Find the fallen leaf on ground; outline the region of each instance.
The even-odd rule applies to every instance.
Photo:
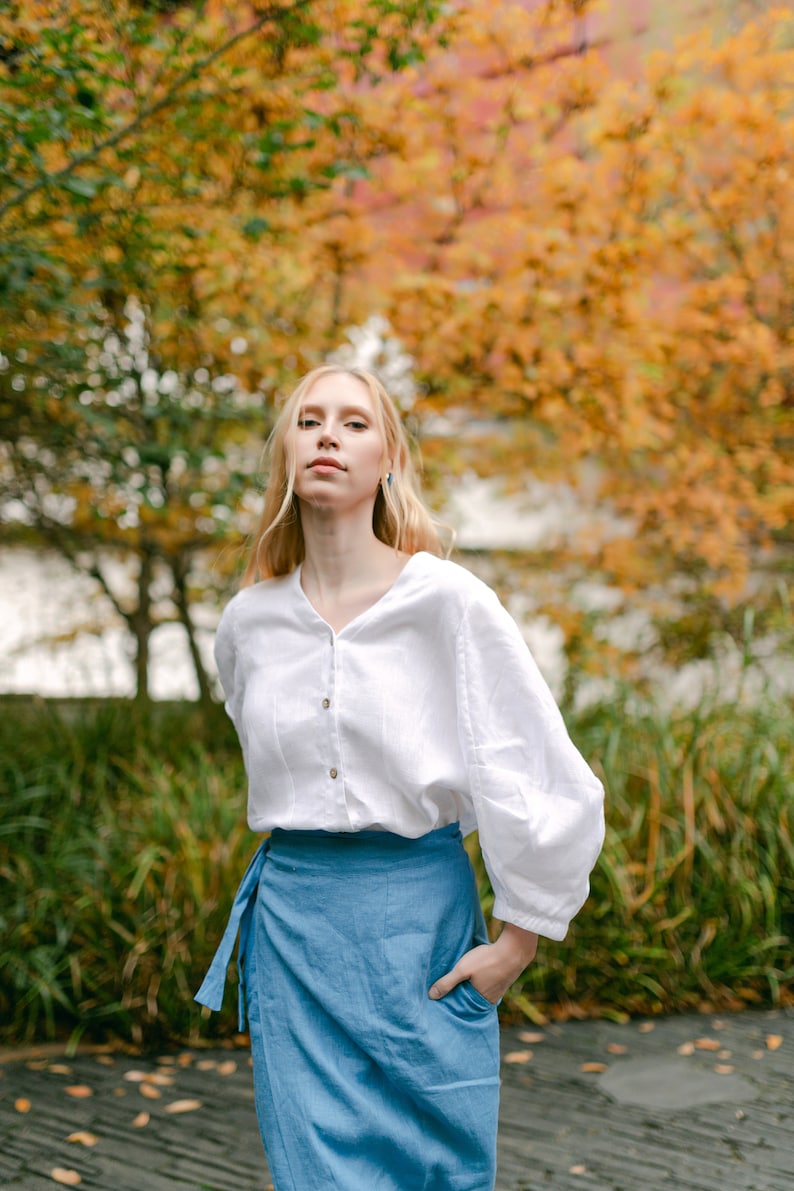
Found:
[[[87,1131],[78,1131],[69,1135],[66,1140],[70,1143],[76,1143],[84,1145],[88,1147],[92,1147],[98,1143],[99,1139],[97,1136]]]
[[[98,1055],[96,1060],[99,1064],[110,1067],[116,1065],[116,1060],[112,1056],[108,1055]]]
[[[639,1025],[638,1029],[640,1033],[648,1033],[654,1030],[656,1024],[652,1022],[644,1022]]]
[[[752,1052],[752,1058],[755,1060],[759,1060],[763,1059],[765,1055],[764,1051],[760,1049],[757,1049]]]
[[[716,1051],[721,1049],[722,1043],[715,1039],[707,1037],[703,1037],[696,1040],[694,1045],[697,1050]]]
[[[156,1073],[147,1074],[142,1082],[162,1087],[168,1087],[173,1085],[174,1081],[174,1077],[163,1072],[154,1072]]]
[[[72,1073],[71,1067],[65,1064],[53,1063],[54,1064],[45,1065],[51,1073],[68,1075]]]
[[[734,1073],[734,1067],[729,1064],[716,1064],[714,1068],[715,1072],[720,1075],[728,1075]]]
[[[132,1123],[134,1128],[142,1128],[149,1124],[150,1118],[149,1112],[145,1111],[142,1111],[137,1114]]]
[[[82,1183],[82,1179],[78,1172],[74,1170],[57,1167],[51,1170],[50,1175],[53,1181],[62,1185],[77,1186]]]
[[[542,1042],[545,1040],[545,1036],[542,1032],[536,1031],[521,1031],[517,1036],[520,1041],[531,1044]]]
[[[216,1060],[206,1059],[205,1060],[201,1060],[196,1063],[196,1069],[203,1072],[205,1071],[214,1070],[217,1066]]]
[[[587,1073],[599,1073],[607,1070],[607,1064],[600,1062],[586,1062],[580,1065],[580,1071]]]
[[[533,1052],[529,1050],[525,1050],[521,1051],[513,1051],[505,1054],[503,1062],[511,1064],[521,1064],[529,1062],[533,1056]]]
[[[194,1111],[202,1107],[202,1101],[194,1099],[186,1099],[182,1100],[178,1100],[164,1106],[165,1113],[178,1114]]]
[[[612,1042],[606,1046],[607,1053],[621,1055],[627,1053],[628,1047],[622,1044]]]
[[[71,1085],[65,1089],[66,1093],[74,1098],[81,1099],[88,1098],[93,1095],[93,1089],[86,1085]]]
[[[228,1060],[221,1063],[217,1068],[218,1072],[221,1076],[228,1076],[234,1074],[237,1069],[237,1063],[233,1060]]]
[[[31,1103],[29,1099],[21,1097],[14,1102],[15,1110],[20,1113],[25,1114],[29,1112],[31,1108]]]
[[[181,1067],[189,1066],[194,1061],[194,1056],[192,1052],[182,1052],[177,1058],[176,1062]]]
[[[782,1045],[783,1037],[778,1034],[771,1034],[766,1036],[766,1046],[771,1051],[776,1051]]]
[[[690,1041],[682,1043],[677,1049],[678,1055],[688,1056],[693,1054],[695,1049],[694,1043]]]
[[[732,1057],[732,1051],[728,1049],[720,1050],[717,1056],[720,1060],[726,1061]]]
[[[146,1073],[138,1070],[131,1070],[126,1072],[125,1072],[123,1077],[125,1081],[137,1083],[143,1082],[146,1078]]]
[[[577,1164],[568,1169],[570,1174],[579,1175],[586,1173],[586,1166],[583,1164]]]
[[[151,1099],[160,1099],[162,1095],[159,1089],[148,1083],[139,1083],[139,1092],[146,1098]]]

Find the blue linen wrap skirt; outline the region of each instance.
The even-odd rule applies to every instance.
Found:
[[[196,1000],[216,1010],[221,1007],[225,976],[239,928],[240,1029],[246,1008],[251,1042],[257,1115],[275,1191],[493,1191],[500,1074],[497,1008],[465,981],[440,1001],[429,1000],[428,988],[475,944],[488,942],[473,872],[456,823],[413,840],[384,832],[274,831],[256,853],[240,885],[224,937]]]

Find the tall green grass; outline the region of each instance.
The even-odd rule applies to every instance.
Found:
[[[46,704],[6,703],[0,729],[0,781],[3,791],[0,839],[0,1036],[10,1039],[115,1034],[142,1045],[198,1037],[200,1009],[191,1000],[225,922],[229,901],[254,845],[244,822],[245,780],[230,729],[221,713],[207,724],[192,708],[158,709],[155,722],[139,720],[129,706],[110,702],[96,706],[78,705],[63,716]]]
[[[44,702],[6,701],[0,727],[0,1038],[13,1040],[112,1035],[145,1046],[197,1040],[236,1029],[231,991],[226,1013],[205,1020],[192,998],[221,934],[236,885],[257,843],[244,824],[245,778],[233,734],[221,711],[207,722],[190,706],[157,709],[154,720],[142,721],[123,703],[78,704],[64,712]],[[629,695],[568,720],[575,738],[605,782],[607,793],[608,838],[592,878],[592,896],[563,944],[542,943],[539,959],[504,1000],[507,1017],[600,1014],[615,1017],[697,1008],[724,1009],[791,999],[794,973],[794,807],[792,796],[794,709],[772,700],[751,708],[704,706],[692,713],[639,709]],[[492,899],[474,840],[472,844],[486,909]]]
[[[591,897],[562,945],[543,945],[540,960],[513,990],[512,1005],[527,1010],[540,1006],[550,1014],[598,1013],[615,1017],[696,1009],[736,1009],[748,1004],[773,1004],[792,999],[794,969],[794,711],[791,704],[770,698],[750,707],[705,702],[693,711],[666,711],[638,704],[629,692],[623,698],[588,711],[571,722],[572,732],[606,787],[607,838],[591,881]]]

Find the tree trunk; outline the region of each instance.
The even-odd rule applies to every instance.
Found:
[[[199,689],[199,698],[201,705],[206,707],[213,702],[211,686],[197,643],[194,624],[192,620],[187,592],[187,580],[189,569],[189,559],[182,554],[170,560],[174,582],[175,602],[178,610],[179,618],[186,632],[189,649]]]
[[[151,620],[151,596],[150,591],[153,569],[153,556],[145,550],[141,553],[138,580],[138,601],[136,610],[127,616],[127,620],[135,640],[135,671],[136,677],[135,700],[139,706],[146,707],[151,702],[148,681],[149,669],[150,639],[153,626]]]

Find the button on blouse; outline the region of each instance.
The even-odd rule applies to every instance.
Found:
[[[316,829],[345,832],[380,828],[412,839],[458,819],[464,835],[476,828],[495,895],[494,916],[559,940],[588,894],[588,877],[603,842],[603,788],[568,736],[562,717],[518,629],[492,590],[461,566],[423,552],[413,555],[389,592],[336,634],[312,607],[300,585],[300,570],[244,588],[227,605],[217,630],[215,651],[227,708],[240,737],[248,778],[248,820],[253,831]]]

